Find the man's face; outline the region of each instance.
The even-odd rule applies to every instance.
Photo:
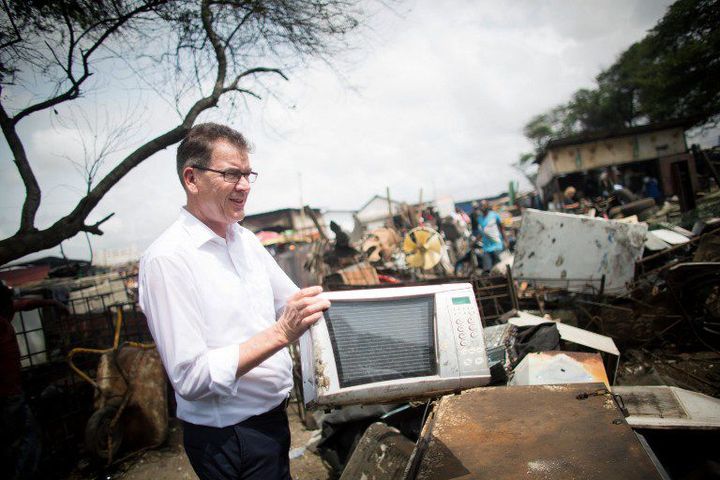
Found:
[[[250,184],[245,176],[236,183],[230,183],[225,181],[222,174],[193,168],[191,174],[193,181],[187,185],[189,194],[194,196],[194,204],[198,210],[199,218],[202,221],[217,233],[225,231],[228,225],[235,223],[243,219],[245,215],[244,209],[250,189]],[[220,141],[215,144],[208,168],[220,171],[232,170],[247,173],[251,172],[248,153],[224,141]],[[188,178],[186,173],[186,184]]]
[[[482,201],[480,205],[480,210],[482,211],[483,215],[487,214],[487,213],[489,209],[489,203],[486,201]]]

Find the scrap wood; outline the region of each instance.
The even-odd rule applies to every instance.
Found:
[[[339,270],[336,272],[342,277],[343,281],[346,285],[378,285],[380,281],[376,270],[373,266],[366,262],[362,262]]]
[[[320,224],[316,215],[312,208],[308,205],[305,205],[303,208],[304,213],[310,217],[319,233],[320,237],[324,240],[328,240],[328,239],[323,229]]]

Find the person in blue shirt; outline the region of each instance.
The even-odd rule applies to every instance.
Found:
[[[654,199],[657,205],[662,205],[664,198],[662,190],[661,190],[657,179],[653,177],[644,177],[643,182],[643,193],[646,197],[650,197]]]
[[[500,253],[506,248],[506,237],[500,217],[495,211],[491,210],[487,200],[481,200],[480,207],[477,215],[478,225],[478,232],[482,242],[483,253],[481,258],[483,271],[487,273],[491,271],[492,267],[496,264],[500,262]]]

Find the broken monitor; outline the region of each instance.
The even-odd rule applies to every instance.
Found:
[[[472,286],[467,283],[325,292],[321,295],[331,301],[331,306],[322,319],[300,338],[304,401],[309,408],[357,404],[380,403],[423,398],[488,384],[490,376],[483,335],[483,328]]]

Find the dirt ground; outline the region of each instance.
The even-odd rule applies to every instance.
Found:
[[[182,428],[180,422],[172,418],[168,442],[162,448],[151,450],[122,462],[111,474],[102,476],[107,479],[138,480],[194,480],[198,478],[194,473],[182,446]],[[328,470],[320,458],[306,447],[316,432],[307,430],[299,419],[295,406],[291,405],[288,410],[291,433],[291,475],[294,480],[327,480],[331,478]]]

